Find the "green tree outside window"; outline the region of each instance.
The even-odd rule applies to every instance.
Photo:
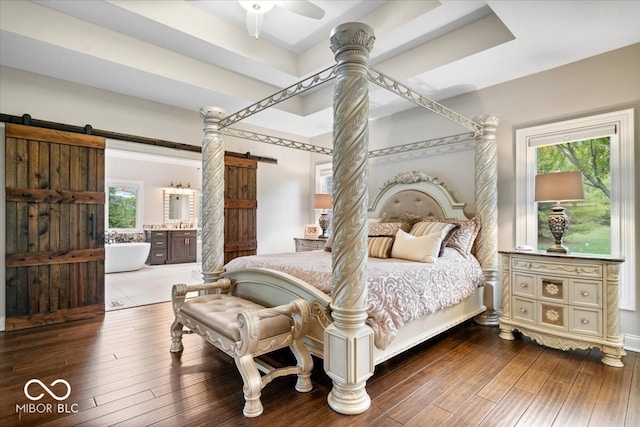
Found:
[[[570,222],[568,231],[564,238],[564,243],[574,252],[598,254],[611,254],[611,182],[610,159],[610,141],[609,137],[545,146],[537,148],[537,174],[563,171],[582,171],[585,188],[585,201],[564,202]],[[538,249],[543,250],[555,242],[548,227],[548,219],[553,202],[538,203]]]
[[[108,208],[109,212],[109,219],[108,228],[123,229],[132,229],[136,227],[137,190],[134,188],[130,188],[113,186],[109,186],[109,204]]]

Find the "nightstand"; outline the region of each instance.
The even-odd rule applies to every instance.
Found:
[[[294,238],[295,244],[295,251],[298,252],[317,250],[323,249],[327,241],[326,239],[301,238]]]
[[[512,331],[516,330],[543,345],[563,350],[576,349],[599,348],[605,354],[601,361],[608,366],[623,367],[621,357],[626,354],[623,348],[624,335],[620,329],[618,301],[619,267],[624,260],[616,257],[581,254],[559,254],[543,252],[500,251],[502,267],[503,314],[499,320],[500,338],[514,340]]]

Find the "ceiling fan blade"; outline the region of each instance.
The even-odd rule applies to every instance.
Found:
[[[307,0],[291,0],[289,1],[279,1],[273,2],[278,6],[300,15],[315,19],[322,19],[326,11]]]
[[[251,12],[247,12],[246,17],[247,28],[248,34],[258,40],[262,27],[264,14],[253,13]]]

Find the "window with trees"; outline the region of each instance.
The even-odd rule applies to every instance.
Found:
[[[541,146],[536,148],[536,174],[559,172],[580,171],[583,176],[585,191],[585,201],[564,202],[569,205],[570,224],[564,238],[564,243],[574,252],[611,255],[611,179],[610,156],[610,136],[594,139]],[[554,202],[538,202],[537,207],[537,248],[542,251],[555,243],[548,226],[549,216]]]
[[[107,204],[106,221],[106,228],[111,230],[130,231],[137,231],[142,230],[142,195],[143,183],[140,181],[132,181],[110,180],[107,183],[106,206]]]
[[[573,252],[624,257],[626,262],[621,265],[620,308],[635,310],[635,228],[633,110],[626,110],[516,130],[516,245],[533,247],[542,250],[550,246],[552,239],[548,226],[549,203],[537,203],[533,202],[535,174],[562,171],[582,171],[585,187],[585,201],[565,202],[570,220],[569,230],[564,238],[564,244]]]

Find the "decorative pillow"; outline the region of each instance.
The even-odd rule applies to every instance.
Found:
[[[427,235],[433,233],[440,233],[442,238],[441,245],[438,256],[442,256],[446,245],[455,231],[459,226],[455,224],[443,222],[438,222],[424,221],[415,224],[409,233],[417,237]]]
[[[380,223],[402,223],[402,231],[409,232],[414,225],[419,222],[422,221],[422,217],[418,215],[407,213],[396,215],[390,214],[385,212],[380,220]]]
[[[462,220],[454,218],[442,218],[430,217],[424,218],[424,222],[445,222],[458,225],[459,226],[452,234],[446,245],[455,249],[463,255],[468,255],[472,254],[473,245],[481,227],[481,223],[480,218],[477,216],[469,220]]]
[[[394,238],[392,237],[368,237],[368,256],[378,258],[388,258],[391,252],[393,246]]]
[[[324,250],[330,252],[332,251],[333,237],[334,236],[329,236],[324,246]]]
[[[398,258],[427,263],[432,263],[436,261],[440,248],[442,242],[441,233],[437,232],[423,236],[417,237],[403,231],[399,230],[397,234],[392,248],[391,255],[394,258]]]
[[[395,236],[397,231],[402,227],[402,223],[395,223],[370,222],[368,225],[368,237],[384,236],[388,236],[392,237]]]

